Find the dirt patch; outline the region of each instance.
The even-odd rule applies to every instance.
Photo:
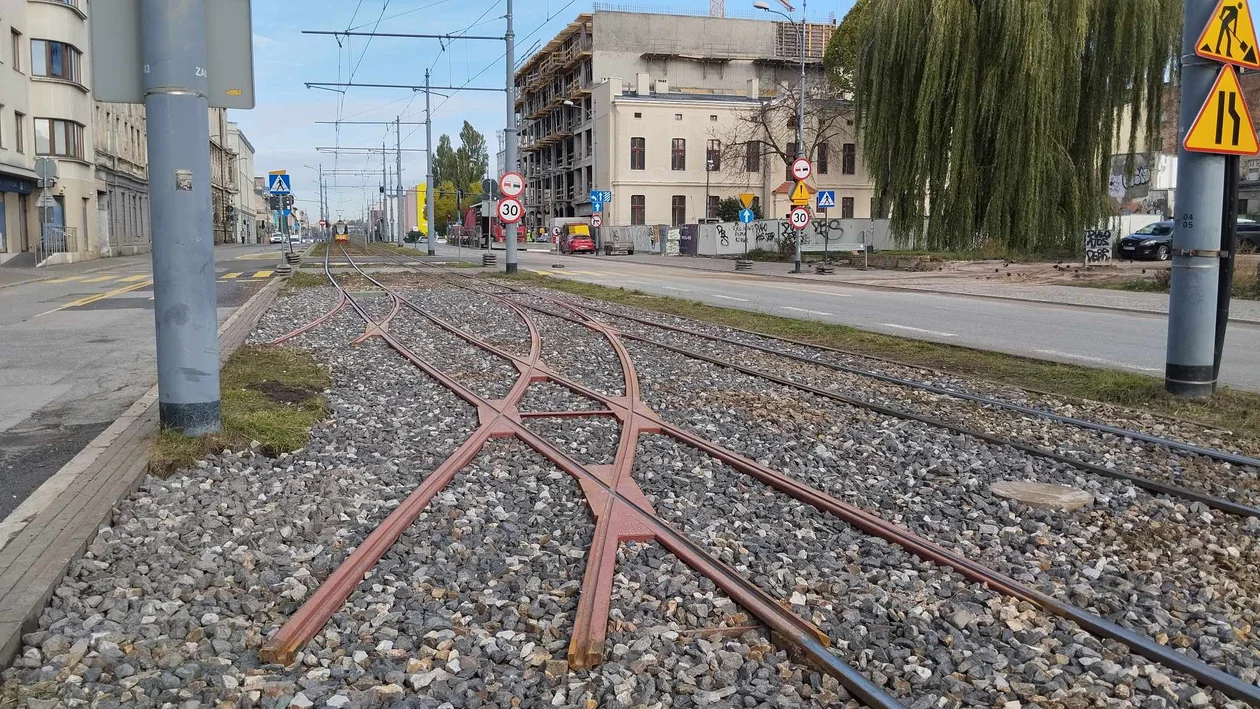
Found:
[[[320,392],[300,387],[291,386],[272,380],[265,380],[258,383],[249,385],[248,388],[261,393],[274,402],[284,404],[301,404],[313,397],[319,396]]]

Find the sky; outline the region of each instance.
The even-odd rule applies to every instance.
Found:
[[[346,37],[301,34],[305,31],[345,31],[503,36],[506,8],[504,0],[252,0],[256,107],[249,111],[228,111],[256,150],[255,171],[258,176],[280,168],[289,171],[299,207],[317,215],[317,172],[305,166],[325,168],[332,217],[358,218],[365,203],[376,197],[382,155],[339,155],[317,152],[316,146],[379,147],[387,135],[391,149],[395,143],[392,127],[360,125],[319,125],[315,121],[353,120],[366,121],[424,121],[424,95],[407,90],[348,88],[344,94],[305,86],[305,82],[353,82],[422,85],[427,67],[434,86],[503,87],[506,77],[503,41]],[[457,135],[465,119],[486,136],[492,173],[499,144],[496,134],[506,123],[506,99],[502,92],[464,90],[433,97],[433,142],[446,132],[458,147]],[[513,0],[517,65],[533,50],[545,44],[580,13],[592,11],[592,0]],[[685,10],[690,14],[707,12],[709,0],[666,0],[658,4],[638,0],[624,9]],[[808,4],[810,20],[826,21],[830,13],[842,18],[855,0],[817,0]],[[403,152],[403,178],[408,187],[423,181],[426,169],[424,152]],[[425,149],[424,126],[403,126],[403,149]],[[753,17],[752,0],[727,0],[727,16]],[[330,174],[334,171],[358,171],[376,169],[377,175]]]

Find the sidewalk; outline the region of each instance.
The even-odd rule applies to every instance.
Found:
[[[632,256],[584,256],[602,261],[621,262],[711,272],[720,272],[735,276],[751,275],[765,277],[822,282],[854,287],[939,293],[963,296],[1163,315],[1167,315],[1169,298],[1168,294],[1123,291],[1100,288],[1036,284],[1022,284],[959,278],[948,274],[936,275],[931,272],[905,272],[885,270],[864,271],[839,266],[831,276],[818,275],[810,269],[800,274],[791,273],[792,263],[754,262],[752,272],[735,272],[735,260],[682,256],[661,256],[657,254],[636,254]],[[1230,321],[1260,325],[1260,301],[1232,300]]]

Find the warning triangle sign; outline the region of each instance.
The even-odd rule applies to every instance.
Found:
[[[1260,57],[1257,53],[1257,37],[1248,0],[1220,0],[1213,14],[1196,45],[1196,54],[1202,57],[1249,68],[1260,69]]]
[[[798,181],[791,194],[791,202],[795,205],[807,205],[810,201],[810,192],[804,181]]]
[[[1237,155],[1254,155],[1260,152],[1260,145],[1235,69],[1227,64],[1222,69],[1201,110],[1186,136],[1184,146],[1188,151]]]

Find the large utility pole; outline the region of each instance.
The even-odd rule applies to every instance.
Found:
[[[1213,393],[1217,294],[1220,275],[1219,253],[1223,220],[1224,156],[1189,151],[1182,145],[1179,152],[1166,362],[1165,389],[1181,397],[1206,397]],[[1196,55],[1196,45],[1199,35],[1213,16],[1217,0],[1184,0],[1181,69],[1181,99],[1179,119],[1179,135],[1184,141],[1216,80],[1221,65]]]
[[[150,209],[154,235],[152,250],[160,422],[162,426],[188,435],[210,434],[221,430],[221,409],[215,271],[210,184],[209,84],[204,68],[207,63],[205,0],[141,0],[142,50],[150,182]]]
[[[517,147],[517,127],[515,109],[515,94],[514,83],[515,63],[514,59],[515,41],[513,26],[513,0],[506,0],[506,26],[505,39],[506,51],[505,55],[506,75],[505,91],[506,101],[506,125],[504,133],[504,172],[518,172]],[[516,231],[521,228],[519,224],[505,225],[506,260],[505,269],[506,274],[516,273],[518,269]]]
[[[405,190],[402,175],[401,127],[400,122],[402,117],[396,117],[394,124],[396,135],[396,169],[395,173],[396,181],[397,223],[397,243],[403,244],[406,231],[404,224],[405,214],[404,202]]]
[[[425,77],[425,120],[426,142],[426,160],[427,164],[426,173],[426,217],[428,225],[427,242],[427,256],[436,256],[435,219],[435,210],[434,205],[437,189],[434,183],[433,166],[432,133],[432,121],[430,103],[430,71],[426,68]]]

